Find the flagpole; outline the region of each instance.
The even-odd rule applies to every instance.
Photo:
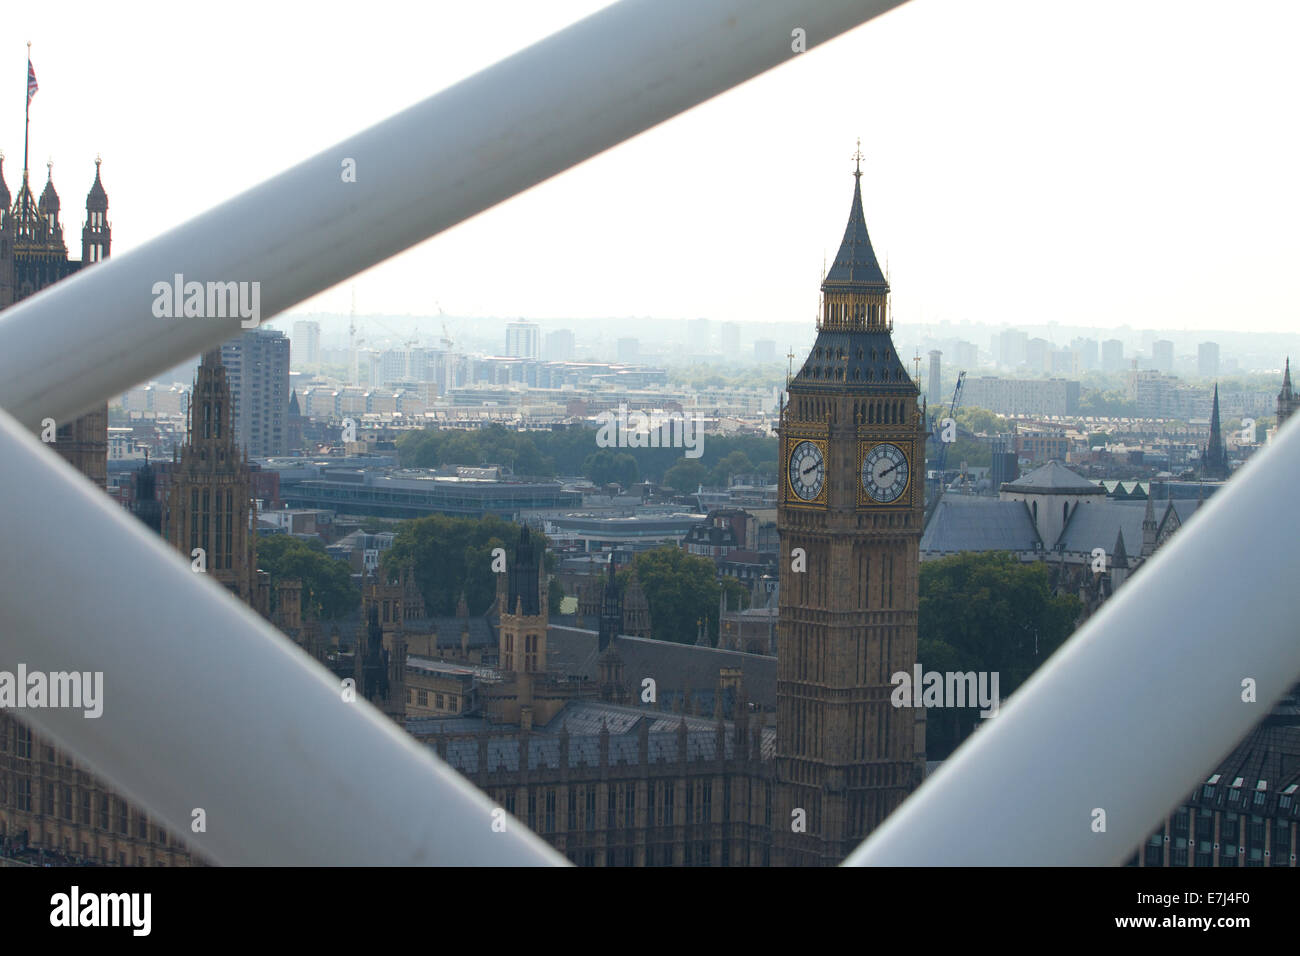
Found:
[[[23,179],[26,184],[28,177],[28,145],[30,118],[30,104],[31,96],[28,87],[32,67],[31,66],[30,50],[32,45],[31,41],[27,41],[28,55],[28,69],[25,74],[24,79],[25,103],[25,125],[24,148]]]

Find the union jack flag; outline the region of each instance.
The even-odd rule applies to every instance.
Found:
[[[27,81],[27,104],[30,105],[30,101],[38,90],[38,85],[33,66],[29,58],[28,66]]]

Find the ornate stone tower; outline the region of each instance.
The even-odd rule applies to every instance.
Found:
[[[500,588],[499,659],[501,671],[519,674],[541,674],[545,672],[547,659],[546,642],[548,615],[542,583],[542,561],[526,525],[521,528],[519,541],[505,575],[505,586]]]
[[[111,231],[107,218],[107,197],[99,175],[100,160],[96,160],[96,178],[87,197],[87,221],[83,230],[82,261],[70,260],[60,217],[60,200],[52,182],[52,162],[47,182],[38,202],[30,189],[28,169],[24,169],[16,201],[9,209],[9,193],[3,177],[3,159],[0,155],[0,310],[5,308],[109,255]],[[107,482],[107,403],[103,403],[70,422],[57,422],[54,449],[91,481],[104,489]]]
[[[205,353],[198,369],[188,411],[188,439],[173,466],[166,511],[166,536],[172,546],[193,559],[196,549],[203,549],[206,571],[248,604],[266,615],[256,571],[255,541],[251,532],[251,472],[234,439],[230,390],[218,348]]]
[[[651,638],[652,629],[648,601],[633,565],[629,572],[622,606],[623,622],[622,620],[623,633],[634,637]]]
[[[362,609],[363,625],[358,628],[354,662],[354,675],[358,687],[373,704],[388,716],[400,722],[405,718],[407,699],[405,673],[408,656],[408,643],[404,629],[405,590],[402,583],[388,583],[373,573],[363,586]]]
[[[775,861],[789,866],[837,864],[916,787],[923,765],[922,724],[913,710],[891,707],[891,674],[912,669],[917,660],[919,548],[923,510],[925,423],[918,392],[893,344],[888,285],[872,249],[861,205],[859,152],[851,210],[842,244],[823,282],[817,341],[790,383],[779,429],[782,471],[778,504],[780,583],[777,702],[777,791],[773,820]]]

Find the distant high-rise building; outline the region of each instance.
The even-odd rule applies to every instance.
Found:
[[[694,352],[707,352],[711,346],[710,320],[703,318],[698,318],[687,321],[687,344],[689,349]]]
[[[927,400],[929,404],[933,405],[937,408],[942,403],[941,370],[941,350],[930,350],[929,355],[930,360],[927,387]]]
[[[733,322],[724,322],[721,327],[721,348],[724,355],[732,359],[738,357],[740,345],[740,328],[738,324]]]
[[[506,329],[506,356],[530,359],[541,359],[541,334],[540,327],[534,323],[523,321],[508,323]]]
[[[978,347],[973,343],[962,341],[958,341],[954,344],[952,353],[953,359],[953,366],[958,370],[972,370],[979,364]]]
[[[1107,372],[1118,372],[1123,370],[1124,360],[1124,351],[1122,341],[1117,339],[1103,341],[1101,351],[1102,371]]]
[[[1031,372],[1046,372],[1051,370],[1051,354],[1053,350],[1053,344],[1042,338],[1034,338],[1027,341],[1026,348],[1025,361]]]
[[[776,344],[774,340],[764,339],[760,339],[753,342],[754,353],[754,357],[757,362],[764,363],[770,363],[776,361]]]
[[[617,339],[617,362],[627,364],[633,364],[639,362],[639,339],[628,337]]]
[[[998,364],[1010,368],[1014,368],[1026,361],[1028,337],[1026,333],[1013,329],[1008,329],[999,334],[996,358]]]
[[[315,365],[319,364],[321,360],[320,347],[320,326],[317,321],[294,321],[291,339],[291,358],[296,364]]]
[[[249,457],[285,456],[288,452],[288,420],[290,341],[282,331],[258,328],[247,330],[238,338],[221,345],[221,362],[228,376],[234,405],[235,438]]]
[[[1053,375],[1074,375],[1078,373],[1078,356],[1070,349],[1052,349],[1050,359],[1050,370]]]
[[[1155,340],[1152,345],[1152,367],[1163,373],[1168,374],[1173,371],[1174,359],[1174,342],[1167,340]]]
[[[559,329],[546,333],[544,347],[544,357],[547,361],[558,362],[573,361],[575,349],[575,342],[574,333],[568,329]]]
[[[1071,342],[1070,349],[1075,355],[1075,361],[1079,372],[1095,371],[1099,364],[1099,346],[1097,340],[1089,338],[1076,338]]]
[[[1218,376],[1220,355],[1219,344],[1212,342],[1203,342],[1198,347],[1198,375],[1203,378],[1214,378]]]

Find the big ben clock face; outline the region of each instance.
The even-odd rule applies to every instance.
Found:
[[[873,501],[886,504],[896,501],[908,486],[909,466],[907,458],[903,451],[895,444],[885,442],[874,445],[863,459],[861,477],[863,489]]]
[[[790,456],[789,465],[789,484],[795,495],[803,501],[811,501],[818,498],[822,491],[825,479],[825,460],[821,449],[815,442],[805,440],[797,443]]]

